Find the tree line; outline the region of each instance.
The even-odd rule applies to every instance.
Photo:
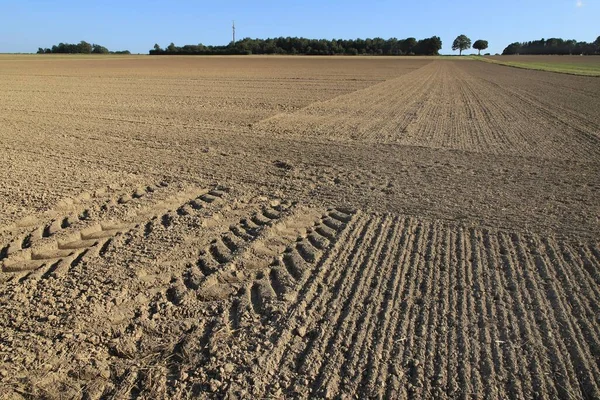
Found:
[[[61,43],[57,44],[59,45],[54,45],[50,48],[39,48],[36,54],[131,54],[129,50],[117,51],[110,51],[105,47],[98,44],[91,44],[82,40],[79,44]]]
[[[600,54],[600,35],[595,41],[590,43],[586,42],[578,42],[575,40],[566,40],[559,38],[542,39],[533,41],[512,43],[505,48],[502,54],[507,55],[570,55],[572,54],[577,55],[581,54],[586,55]]]
[[[173,43],[163,49],[157,44],[148,53],[152,55],[240,55],[263,54],[302,55],[438,55],[442,45],[441,39],[437,35],[433,37],[419,40],[415,38],[399,39],[395,38],[385,39],[380,38],[356,39],[345,40],[341,39],[312,39],[293,37],[284,37],[264,39],[257,39],[245,38],[239,41],[223,46],[206,46],[202,44],[177,46]]]

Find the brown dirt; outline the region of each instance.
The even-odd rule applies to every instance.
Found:
[[[600,203],[597,197],[600,186],[600,80],[509,68],[486,63],[429,59],[270,57],[226,58],[181,57],[70,58],[0,57],[0,141],[2,145],[0,236],[0,398],[414,398],[600,398]]]

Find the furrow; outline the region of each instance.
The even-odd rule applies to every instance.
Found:
[[[412,392],[412,383],[410,388],[408,387],[414,361],[408,362],[406,357],[413,342],[412,331],[413,320],[418,312],[414,310],[419,306],[415,304],[416,283],[420,277],[419,271],[415,267],[419,262],[420,256],[427,245],[424,239],[422,224],[411,219],[410,223],[411,227],[409,234],[415,238],[411,243],[410,253],[408,253],[405,262],[407,272],[405,276],[407,282],[403,286],[404,289],[401,295],[402,303],[400,304],[398,322],[394,329],[392,349],[391,354],[400,355],[404,363],[396,366],[402,374],[393,374],[388,377],[387,388],[385,397],[390,398],[409,397],[408,389]],[[415,388],[417,392],[420,388]]]
[[[360,249],[361,240],[371,229],[372,221],[364,217],[358,217],[356,221],[348,226],[348,236],[339,240],[329,254],[321,261],[319,266],[315,269],[315,273],[310,276],[299,292],[296,302],[288,313],[287,322],[282,329],[269,358],[269,367],[267,371],[287,371],[294,376],[298,364],[296,360],[302,357],[302,353],[308,353],[316,344],[316,338],[309,337],[307,343],[299,339],[292,333],[296,326],[295,316],[304,316],[307,322],[314,321],[320,315],[313,310],[319,302],[320,308],[325,306],[332,293],[331,288],[335,281],[342,279],[350,271],[340,268],[338,260],[354,258]]]
[[[600,306],[590,298],[598,298],[598,291],[596,285],[590,285],[580,263],[576,263],[574,258],[569,257],[569,261],[562,257],[560,252],[558,242],[545,238],[541,242],[536,240],[535,244],[537,248],[543,250],[538,253],[536,249],[535,252],[538,257],[543,257],[543,261],[546,266],[552,266],[547,270],[552,275],[549,277],[544,277],[549,281],[560,282],[560,285],[563,290],[563,298],[569,299],[569,304],[573,315],[578,317],[581,321],[580,325],[585,333],[586,339],[586,344],[591,347],[591,354],[600,354],[600,326],[598,323],[600,312]],[[596,359],[596,364],[600,363],[600,359]]]
[[[495,312],[497,316],[496,320],[498,324],[498,334],[497,345],[500,349],[498,355],[498,359],[502,361],[498,366],[500,370],[499,375],[505,383],[504,392],[507,396],[517,398],[523,396],[523,390],[518,378],[519,370],[519,360],[513,340],[521,336],[519,322],[512,311],[514,297],[513,293],[516,289],[515,284],[508,285],[504,272],[508,261],[502,258],[502,253],[500,245],[495,234],[488,231],[483,231],[483,244],[485,251],[485,256],[488,266],[493,273],[491,280],[495,294]]]
[[[451,277],[451,270],[454,269],[451,262],[451,233],[449,229],[444,229],[443,237],[440,241],[439,253],[439,265],[440,273],[437,298],[439,306],[436,321],[436,332],[437,340],[431,345],[435,347],[435,356],[430,356],[434,365],[434,374],[432,384],[434,386],[431,391],[432,395],[439,397],[445,396],[449,385],[449,376],[447,373],[449,360],[452,349],[449,346],[448,340],[449,330],[453,328],[447,324],[447,317],[451,312],[451,299],[450,294],[453,281]]]
[[[340,385],[345,393],[357,393],[360,382],[366,377],[366,372],[374,367],[376,354],[370,353],[372,349],[374,332],[383,321],[378,318],[380,308],[375,305],[384,301],[382,290],[386,283],[386,278],[393,273],[394,266],[389,260],[394,256],[397,244],[398,229],[396,229],[399,221],[395,218],[388,217],[381,222],[382,228],[382,233],[370,259],[365,260],[373,274],[370,278],[366,278],[360,290],[353,292],[354,300],[356,307],[349,305],[348,307],[351,311],[348,317],[342,317],[342,322],[347,324],[347,331],[337,332],[338,336],[333,347],[336,351],[336,357],[331,357],[328,361],[328,370],[322,372],[317,379],[317,386],[337,395],[341,395]],[[361,313],[359,304],[366,308]]]
[[[323,322],[319,329],[319,336],[311,350],[303,355],[298,361],[297,371],[308,380],[311,387],[319,393],[327,392],[331,390],[335,392],[334,388],[322,387],[322,377],[332,365],[328,363],[323,364],[318,361],[322,354],[327,354],[331,357],[335,356],[334,349],[343,332],[351,329],[351,314],[359,297],[352,295],[362,290],[364,282],[369,279],[375,272],[373,263],[368,263],[370,253],[365,250],[374,248],[376,254],[381,248],[379,237],[389,221],[376,218],[373,223],[374,227],[363,240],[361,248],[358,252],[357,257],[352,260],[338,260],[338,262],[351,261],[346,267],[349,271],[346,279],[340,280],[335,284],[332,297],[328,302],[326,311],[318,314],[322,316]],[[322,365],[317,370],[314,365]]]
[[[528,351],[526,362],[522,362],[519,366],[519,374],[531,374],[532,380],[521,380],[525,396],[531,396],[544,385],[548,386],[550,382],[544,382],[544,375],[536,368],[540,363],[541,349],[534,347],[538,344],[544,345],[549,351],[548,356],[557,365],[556,360],[561,358],[565,355],[565,351],[562,347],[562,342],[546,335],[542,336],[538,326],[542,326],[543,332],[553,332],[557,325],[551,314],[548,306],[537,292],[529,290],[535,283],[530,276],[531,265],[523,262],[521,249],[514,236],[504,233],[498,233],[498,239],[500,246],[500,253],[503,259],[507,282],[513,289],[514,296],[513,309],[514,315],[520,318],[521,331],[519,337],[513,337],[511,345],[520,351]],[[531,319],[535,318],[528,310],[534,307],[538,310],[537,321]],[[572,365],[563,365],[560,369],[568,371],[572,378]],[[570,384],[564,387],[573,386]]]
[[[536,270],[545,281],[546,289],[541,289],[534,279],[530,279],[531,285],[531,291],[541,297],[540,293],[545,293],[544,306],[553,315],[557,322],[558,330],[562,340],[566,345],[569,354],[576,370],[582,395],[588,398],[600,398],[600,390],[595,377],[600,376],[598,366],[589,348],[585,344],[587,339],[582,332],[581,324],[585,330],[585,321],[580,320],[577,324],[572,322],[570,308],[564,301],[567,297],[563,290],[562,285],[555,283],[556,277],[552,276],[546,264],[537,249],[530,248],[530,252],[527,251],[525,246],[532,242],[531,238],[522,239],[514,233],[512,239],[518,250],[520,258],[528,265],[535,266]],[[536,256],[532,261],[530,254],[532,250]],[[595,337],[589,338],[594,344]]]
[[[475,352],[472,348],[474,344],[470,339],[472,336],[470,320],[473,311],[472,306],[472,297],[470,293],[472,285],[469,268],[467,264],[467,254],[465,234],[463,227],[459,227],[457,232],[455,250],[455,257],[457,270],[458,274],[457,279],[457,286],[453,289],[458,292],[457,301],[457,308],[459,329],[458,338],[458,368],[457,373],[461,391],[466,394],[471,393],[477,393],[473,383],[472,375],[474,372],[471,366],[474,361],[472,357]]]
[[[443,242],[441,237],[443,234],[443,227],[434,222],[429,226],[431,242],[424,259],[424,266],[428,272],[426,279],[421,285],[423,296],[423,301],[427,314],[423,319],[421,326],[422,337],[427,339],[421,341],[417,358],[423,366],[423,376],[422,381],[424,394],[429,394],[439,390],[439,379],[435,372],[436,362],[435,364],[436,346],[438,339],[438,328],[441,316],[440,309],[439,293],[441,277],[443,273],[440,262],[443,250]]]
[[[477,327],[478,335],[474,336],[479,344],[479,359],[477,364],[475,364],[475,368],[479,373],[479,380],[475,389],[475,393],[485,393],[486,397],[493,398],[498,396],[498,387],[490,382],[496,382],[496,375],[494,359],[499,352],[497,341],[498,336],[494,330],[490,329],[494,322],[495,318],[491,293],[493,286],[489,284],[488,278],[490,271],[484,260],[483,254],[483,244],[481,238],[481,234],[478,230],[471,228],[469,232],[470,256],[469,258],[473,274],[473,279],[472,294],[477,299],[475,307],[474,314],[478,316]]]
[[[377,327],[374,333],[375,337],[372,349],[373,354],[368,355],[370,358],[379,357],[378,363],[372,360],[367,363],[371,366],[365,372],[364,378],[359,385],[363,393],[374,393],[381,388],[385,387],[385,376],[388,371],[388,365],[391,365],[394,361],[389,353],[390,347],[390,343],[393,339],[390,329],[397,321],[399,302],[400,287],[404,272],[402,260],[406,255],[406,249],[408,237],[408,220],[404,218],[396,220],[392,242],[393,249],[389,251],[389,256],[394,258],[389,260],[391,268],[391,274],[384,291],[382,293],[383,298],[381,305],[378,309],[377,322]]]

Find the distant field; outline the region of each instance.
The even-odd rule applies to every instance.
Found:
[[[588,76],[600,76],[600,56],[545,56],[498,56],[479,58],[481,60],[519,68],[538,70]]]
[[[56,60],[65,59],[69,60],[100,59],[119,59],[128,58],[130,59],[148,57],[145,55],[136,55],[114,54],[20,54],[0,53],[0,62],[9,61],[44,60]]]
[[[600,112],[600,79],[504,67],[494,62],[477,62],[468,57],[356,57],[40,56],[2,55],[0,67],[0,399],[55,399],[390,398],[463,399],[600,398]],[[584,64],[597,58],[555,58],[566,64]]]

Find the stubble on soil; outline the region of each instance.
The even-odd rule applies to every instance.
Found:
[[[0,139],[2,146],[0,236],[0,398],[255,398],[259,397],[368,398],[469,398],[600,398],[600,238],[598,190],[600,186],[600,80],[507,68],[490,64],[428,58],[149,58],[96,59],[0,59]]]

